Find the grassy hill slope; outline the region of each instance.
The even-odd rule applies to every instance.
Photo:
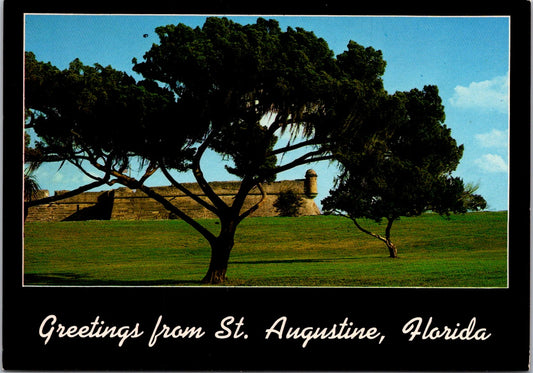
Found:
[[[326,286],[387,287],[507,287],[507,212],[484,212],[452,216],[448,220],[435,214],[425,214],[419,217],[402,219],[393,225],[392,238],[398,248],[399,259],[390,259],[385,245],[377,240],[358,231],[349,219],[331,216],[315,216],[295,218],[248,218],[239,227],[228,270],[229,286]],[[24,259],[26,285],[41,285],[186,286],[198,286],[209,265],[210,249],[206,241],[182,220],[159,221],[99,221],[44,223],[26,223]],[[384,225],[362,220],[361,225],[383,233]],[[220,228],[216,220],[202,220],[203,224],[215,232]]]

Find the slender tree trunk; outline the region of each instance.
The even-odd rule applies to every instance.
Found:
[[[394,223],[395,218],[389,218],[385,233],[385,243],[388,249],[389,249],[389,253],[391,258],[398,258],[396,246],[391,242],[390,237],[390,232],[392,227],[393,221]]]
[[[367,234],[371,236],[376,238],[385,243],[389,251],[389,256],[392,258],[398,258],[397,249],[390,239],[390,233],[392,225],[396,218],[388,218],[387,226],[385,232],[385,237],[367,230],[360,225],[355,218],[348,216],[354,223],[358,229]]]
[[[231,251],[234,245],[234,240],[237,224],[236,219],[226,222],[221,218],[221,231],[219,235],[211,244],[211,258],[209,268],[202,281],[203,283],[212,284],[219,284],[223,283],[227,280],[227,276],[226,276],[228,264]]]
[[[395,245],[389,240],[385,242],[387,247],[389,251],[389,254],[390,258],[398,258],[397,251],[397,249]]]

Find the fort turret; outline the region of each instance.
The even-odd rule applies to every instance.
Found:
[[[304,189],[305,195],[309,198],[313,199],[318,195],[317,178],[317,174],[314,170],[310,169],[306,172],[305,176]]]

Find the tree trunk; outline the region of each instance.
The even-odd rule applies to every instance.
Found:
[[[389,253],[391,258],[398,258],[396,246],[391,242],[390,237],[390,233],[392,226],[393,223],[396,218],[388,218],[388,223],[386,228],[385,243],[388,249],[389,249]]]
[[[224,283],[227,279],[226,275],[230,254],[234,244],[234,237],[236,229],[236,223],[232,221],[228,223],[221,222],[222,227],[219,235],[211,244],[211,258],[209,268],[201,283],[212,284],[219,284]]]
[[[374,233],[365,229],[359,224],[355,218],[351,217],[350,218],[354,223],[358,229],[367,234],[378,239],[383,242],[384,242],[388,249],[390,258],[398,258],[396,246],[391,242],[390,238],[390,234],[393,222],[397,219],[396,217],[388,218],[387,226],[385,232],[385,237]]]
[[[221,284],[227,280],[226,276],[228,263],[232,245],[225,244],[217,242],[211,246],[211,259],[208,271],[202,281],[202,283],[211,284]]]
[[[388,249],[389,250],[390,258],[398,258],[397,251],[397,249],[395,245],[389,240],[388,240],[385,242]]]

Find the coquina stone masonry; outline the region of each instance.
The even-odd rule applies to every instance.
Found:
[[[123,187],[117,189],[95,192],[85,192],[73,197],[48,204],[31,207],[28,212],[26,222],[35,221],[113,220],[146,220],[171,219],[175,217],[159,203],[151,198],[141,191]],[[319,215],[320,211],[314,200],[317,194],[317,175],[315,171],[307,170],[305,179],[280,181],[262,185],[268,196],[258,209],[250,216],[279,216],[273,205],[282,191],[294,190],[302,197],[303,203],[299,212],[299,216],[314,215]],[[216,218],[214,214],[197,203],[175,187],[167,186],[151,187],[193,218]],[[231,204],[233,199],[237,192],[240,185],[239,181],[213,182],[209,185],[226,203]],[[261,194],[257,187],[249,193],[242,211],[248,209],[260,200]],[[200,197],[208,201],[201,189],[196,183],[183,183],[185,187]],[[48,196],[48,191],[42,190],[40,198]],[[68,191],[55,191],[57,195]]]

